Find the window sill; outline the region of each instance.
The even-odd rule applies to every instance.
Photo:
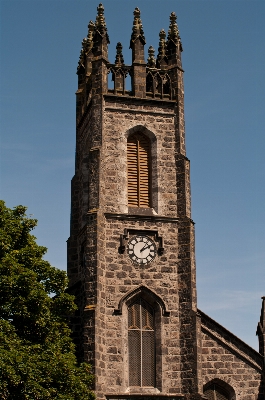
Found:
[[[157,214],[153,208],[147,208],[137,207],[133,207],[129,206],[128,209],[128,214],[135,215],[144,215],[148,216],[153,215],[157,215]]]
[[[127,388],[125,392],[127,393],[134,394],[158,394],[160,393],[159,389],[158,389],[154,387],[145,387],[131,386]]]

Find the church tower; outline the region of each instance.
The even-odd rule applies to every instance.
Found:
[[[97,8],[96,22],[89,22],[87,36],[83,41],[77,73],[78,83],[76,110],[77,115],[75,175],[72,180],[71,215],[71,228],[68,243],[68,261],[69,291],[77,296],[78,311],[72,320],[73,332],[79,358],[92,364],[95,377],[95,391],[98,399],[119,399],[151,397],[177,399],[202,393],[202,388],[199,364],[200,360],[197,317],[195,264],[194,247],[194,224],[191,218],[190,205],[190,182],[189,161],[186,156],[185,141],[183,73],[181,58],[182,46],[174,11],[171,13],[168,34],[162,29],[159,34],[158,55],[155,59],[153,46],[149,47],[147,62],[144,54],[145,38],[139,8],[135,8],[130,43],[133,64],[125,66],[122,51],[122,45],[118,42],[115,63],[108,61],[108,47],[109,41],[102,3]],[[112,78],[115,89],[108,89],[108,73]],[[131,90],[126,90],[125,79],[131,79]]]

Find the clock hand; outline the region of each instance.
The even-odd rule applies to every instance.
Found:
[[[144,250],[149,248],[153,245],[151,244],[149,245],[146,246],[146,244],[140,251],[140,253],[144,251]]]

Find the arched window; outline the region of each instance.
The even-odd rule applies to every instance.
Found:
[[[146,92],[154,94],[153,91],[154,93],[153,81],[153,77],[151,73],[150,72],[147,74],[146,81]]]
[[[129,386],[151,387],[155,387],[155,333],[154,328],[155,316],[153,308],[145,301],[141,298],[128,307],[128,341],[129,363]]]
[[[170,95],[171,93],[171,85],[169,76],[166,74],[165,76],[164,74],[163,81],[163,95]]]
[[[140,207],[147,208],[152,207],[151,202],[151,175],[150,171],[151,157],[151,148],[150,139],[141,133],[136,133],[131,135],[130,135],[127,141],[127,166],[128,188],[128,206],[135,207]]]
[[[222,380],[218,380],[219,382],[215,383],[216,379],[205,386],[204,391],[204,397],[205,397],[209,400],[235,400],[235,393],[231,387],[227,384],[226,383],[221,381]]]

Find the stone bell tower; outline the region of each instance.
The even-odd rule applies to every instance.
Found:
[[[189,161],[186,156],[185,143],[183,74],[181,59],[182,47],[175,14],[171,12],[168,35],[161,29],[159,36],[158,55],[155,59],[153,47],[149,46],[147,62],[144,55],[145,38],[139,8],[135,8],[130,47],[132,54],[132,65],[125,65],[122,53],[122,45],[118,42],[115,63],[111,64],[108,58],[108,36],[103,7],[100,3],[95,23],[89,22],[87,36],[83,41],[77,73],[78,77],[76,135],[76,155],[75,174],[72,180],[71,230],[68,242],[68,274],[70,282],[69,291],[77,296],[78,311],[72,321],[73,331],[79,358],[92,364],[95,376],[95,389],[98,399],[120,399],[150,397],[179,399],[202,393],[198,353],[196,287],[194,247],[194,225],[190,213],[190,184]],[[114,89],[108,89],[108,73],[113,77]],[[126,76],[131,78],[131,91],[125,87]]]

